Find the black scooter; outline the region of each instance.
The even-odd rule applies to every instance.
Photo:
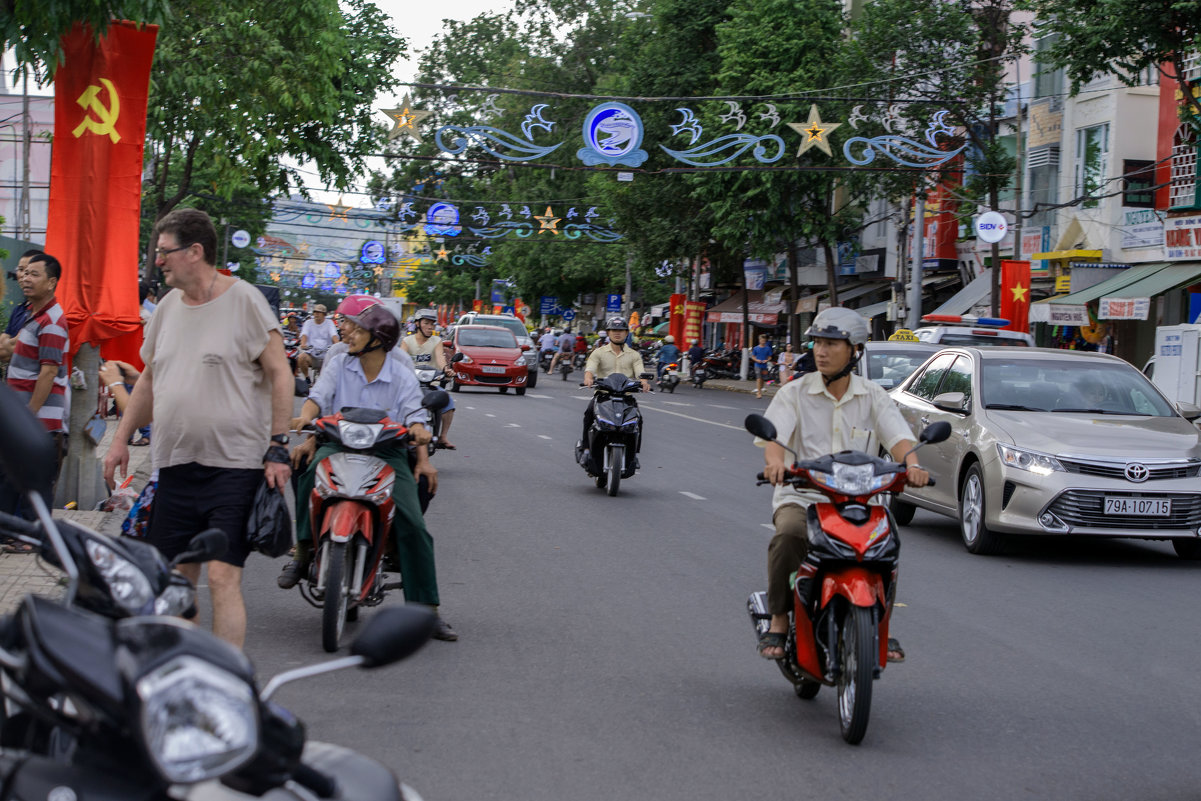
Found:
[[[619,373],[614,373],[594,383],[594,418],[588,432],[587,439],[577,451],[577,460],[589,475],[594,477],[598,488],[607,488],[609,496],[616,496],[622,479],[633,477],[638,467],[637,453],[640,449],[642,417],[633,394],[642,391],[640,382]],[[653,374],[645,373],[640,377],[647,379],[653,378]]]

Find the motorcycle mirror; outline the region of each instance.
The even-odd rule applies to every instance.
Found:
[[[216,528],[210,528],[193,537],[185,551],[179,554],[170,561],[172,567],[185,563],[206,562],[223,556],[228,551],[228,538],[223,530]]]
[[[431,411],[439,411],[445,408],[450,403],[450,396],[444,390],[434,390],[425,394],[422,402],[422,406]]]
[[[762,439],[769,440],[775,440],[777,436],[777,431],[774,425],[765,416],[756,413],[752,413],[745,418],[744,425],[747,431]]]
[[[451,359],[451,363],[456,363],[461,361],[465,358],[464,354],[460,353],[456,353]]]
[[[932,424],[922,431],[919,437],[919,441],[923,444],[929,444],[942,442],[948,439],[952,430],[950,423],[946,421],[939,421]]]
[[[50,435],[34,416],[28,407],[12,389],[5,385],[0,390],[0,441],[4,441],[4,446],[0,451],[0,464],[12,485],[23,492],[34,491],[48,492],[57,473],[57,462],[54,443]]]
[[[385,608],[373,615],[361,633],[350,646],[350,653],[363,659],[362,666],[368,668],[381,667],[401,660],[416,652],[432,636],[437,616],[431,611],[413,606]]]

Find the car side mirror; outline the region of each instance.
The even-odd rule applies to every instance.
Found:
[[[933,398],[932,404],[940,410],[955,413],[967,413],[967,397],[965,393],[961,392],[948,392],[939,394]]]
[[[948,439],[952,430],[950,423],[943,421],[939,421],[932,424],[922,431],[919,437],[919,441],[923,444],[930,444],[942,442]]]
[[[531,346],[527,344],[524,344],[520,346],[520,348],[523,352],[531,350]]]
[[[1193,421],[1201,417],[1201,406],[1182,401],[1176,403],[1177,408],[1180,413],[1186,420]]]

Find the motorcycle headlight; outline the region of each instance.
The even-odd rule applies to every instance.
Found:
[[[810,470],[810,476],[818,483],[841,495],[860,496],[869,493],[886,485],[895,478],[894,474],[876,476],[874,465],[851,465],[835,463],[832,474]]]
[[[1045,454],[998,443],[997,447],[1002,462],[1005,466],[1025,470],[1035,474],[1045,476],[1055,472],[1064,472],[1065,470],[1056,458]]]
[[[368,424],[352,423],[345,421],[339,421],[339,435],[343,444],[351,448],[361,449],[370,448],[375,442],[379,434],[383,429],[382,424]]]
[[[436,379],[438,370],[430,369],[417,369],[416,372],[419,381],[423,383],[429,383]]]
[[[253,757],[258,747],[259,727],[256,699],[250,685],[232,674],[194,657],[181,655],[139,679],[136,687],[141,703],[140,725],[148,753],[161,775],[172,783],[194,783],[222,775],[243,765]]]
[[[115,601],[131,614],[140,614],[155,597],[149,580],[140,568],[120,555],[113,549],[99,541],[89,538],[85,542],[85,549],[89,559],[104,579]]]
[[[154,615],[159,616],[181,617],[193,607],[195,602],[195,590],[188,581],[187,585],[171,583],[154,601]]]

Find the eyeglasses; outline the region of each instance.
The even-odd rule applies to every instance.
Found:
[[[162,258],[168,255],[191,247],[191,243],[187,245],[183,245],[175,248],[168,249],[156,248],[155,251],[156,258]]]

